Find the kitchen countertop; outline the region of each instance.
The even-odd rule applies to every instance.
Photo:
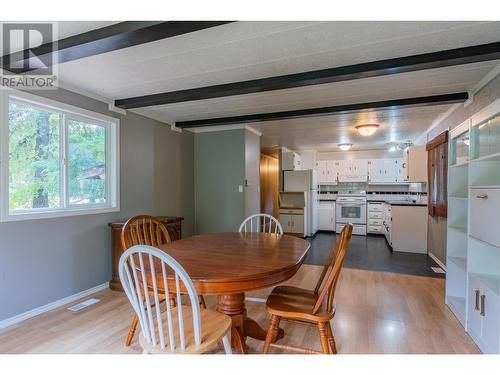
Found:
[[[368,203],[372,202],[385,203],[389,204],[393,206],[427,206],[427,203],[418,202],[414,202],[402,200],[389,200],[377,199],[367,200]]]
[[[418,202],[414,203],[415,202],[401,201],[385,201],[385,203],[387,203],[391,205],[392,206],[422,206],[426,207],[427,205],[427,203],[422,203]]]

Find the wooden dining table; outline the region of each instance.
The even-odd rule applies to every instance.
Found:
[[[160,248],[176,259],[186,270],[193,282],[199,294],[210,295],[217,295],[217,310],[231,317],[232,321],[231,340],[233,350],[240,353],[247,353],[246,338],[250,337],[260,340],[265,340],[266,332],[257,322],[247,316],[245,302],[245,293],[250,291],[268,288],[284,282],[294,276],[304,260],[311,243],[307,241],[293,236],[262,233],[248,232],[246,233],[216,233],[196,235],[167,244],[161,245]],[[278,339],[285,334],[281,330]]]

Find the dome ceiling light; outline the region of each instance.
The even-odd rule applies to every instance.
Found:
[[[353,145],[354,144],[346,143],[341,143],[343,144],[338,144],[338,147],[343,151],[348,151]]]
[[[379,126],[378,124],[365,124],[361,125],[355,126],[355,128],[361,136],[370,136],[374,134],[377,130]]]

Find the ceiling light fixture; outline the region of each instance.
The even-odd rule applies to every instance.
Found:
[[[370,136],[374,134],[377,130],[379,126],[378,124],[365,124],[361,125],[355,126],[355,128],[361,136]]]
[[[395,152],[397,150],[397,146],[393,145],[391,145],[388,150],[390,152]]]
[[[346,143],[341,143],[343,144],[338,144],[338,147],[343,151],[348,151],[353,145],[354,144]]]

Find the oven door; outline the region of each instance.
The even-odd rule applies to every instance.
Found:
[[[366,203],[355,203],[337,202],[336,207],[336,221],[339,223],[364,224],[366,224]]]

